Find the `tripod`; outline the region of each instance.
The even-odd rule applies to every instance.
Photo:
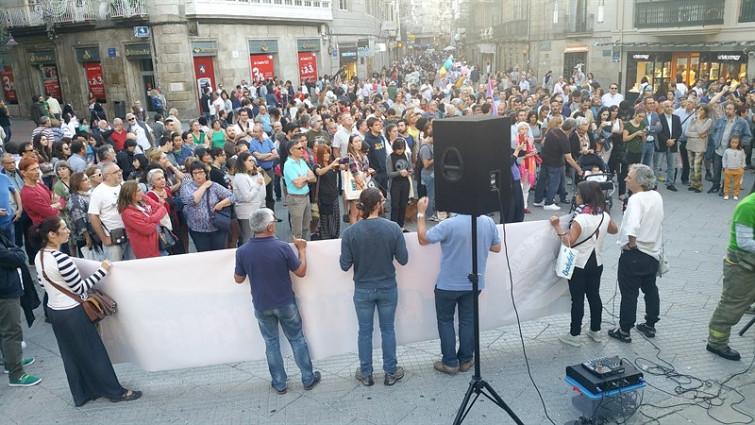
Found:
[[[749,322],[749,323],[742,328],[738,333],[741,336],[743,336],[746,331],[754,324],[755,324],[755,317],[753,317]]]
[[[519,425],[523,425],[523,423],[503,400],[495,391],[489,383],[482,379],[480,368],[479,304],[478,300],[479,294],[478,286],[477,241],[477,219],[478,215],[472,215],[471,219],[472,241],[472,273],[467,277],[472,285],[473,295],[473,321],[474,343],[474,374],[453,423],[455,425],[461,424],[481,394],[485,396],[495,404],[507,412],[510,417]]]

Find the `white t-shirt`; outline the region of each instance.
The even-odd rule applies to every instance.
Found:
[[[210,114],[213,115],[217,115],[220,113],[215,111],[223,111],[225,108],[225,103],[223,99],[219,97],[216,100],[211,103]]]
[[[346,157],[348,151],[348,147],[350,132],[341,125],[338,130],[334,136],[333,141],[333,148],[339,148],[339,154],[341,158]]]
[[[141,150],[140,154],[148,150],[152,147],[148,137],[144,129],[140,125],[136,124],[136,125],[131,126],[130,131],[136,135],[136,139],[138,146]]]
[[[662,195],[655,191],[642,191],[631,196],[628,201],[626,210],[624,214],[617,244],[622,247],[629,242],[629,236],[634,236],[639,250],[659,260],[662,247],[662,226],[664,215]]]
[[[577,214],[573,221],[580,224],[581,232],[575,244],[580,243],[583,239],[585,242],[573,248],[578,252],[575,266],[579,268],[583,269],[588,261],[593,250],[595,250],[597,266],[603,265],[602,256],[603,244],[611,218],[605,211],[603,215],[585,214]],[[593,235],[597,228],[600,224],[600,229],[597,235]]]
[[[612,96],[610,93],[606,93],[601,97],[603,107],[619,106],[620,102],[624,101],[624,97],[622,94],[618,93]]]
[[[117,209],[117,202],[121,187],[121,184],[115,187],[111,187],[104,183],[102,183],[95,188],[92,193],[88,212],[89,214],[98,215],[104,227],[105,233],[109,235],[111,229],[123,228],[124,226],[121,216]]]

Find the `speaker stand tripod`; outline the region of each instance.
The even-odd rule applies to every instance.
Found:
[[[742,328],[738,333],[741,336],[743,336],[746,331],[754,324],[755,324],[755,317],[753,317],[749,322],[749,323]]]
[[[473,295],[473,321],[474,343],[474,374],[453,423],[454,425],[458,425],[462,423],[481,394],[486,397],[499,407],[507,412],[510,417],[519,425],[523,425],[522,422],[492,387],[492,386],[481,377],[480,358],[479,311],[478,267],[477,262],[478,253],[477,248],[477,215],[472,215],[471,220],[472,242],[472,273],[467,277],[472,285]]]

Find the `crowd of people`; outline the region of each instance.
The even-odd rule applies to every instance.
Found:
[[[265,340],[273,389],[286,393],[286,376],[278,345],[278,322],[291,343],[305,390],[317,386],[321,373],[313,371],[288,275],[306,275],[306,240],[342,238],[341,268],[354,270],[360,365],[354,376],[365,385],[373,385],[372,350],[373,316],[378,309],[386,386],[405,376],[397,362],[393,324],[397,300],[394,259],[405,265],[409,258],[403,240],[406,220],[416,220],[420,244],[441,243],[444,258],[436,287],[436,304],[443,357],[434,368],[450,374],[472,367],[470,309],[472,293],[464,266],[472,260],[457,248],[468,241],[468,216],[446,214],[435,209],[433,120],[478,114],[511,117],[511,196],[500,222],[520,222],[530,212],[529,191],[535,191],[532,206],[558,212],[567,203],[567,182],[573,183],[576,212],[568,230],[561,229],[557,216],[550,220],[562,242],[578,249],[577,266],[569,285],[572,298],[571,329],[560,341],[578,347],[586,295],[591,311],[590,338],[600,342],[602,249],[605,234],[618,232],[622,250],[618,275],[622,298],[619,326],[607,335],[630,343],[640,289],[645,295],[647,316],[635,329],[653,338],[660,303],[654,277],[663,264],[662,236],[663,204],[658,185],[677,192],[677,181],[699,194],[710,180],[709,192],[738,200],[745,170],[751,168],[755,89],[747,79],[704,81],[689,88],[681,81],[655,89],[646,83],[635,101],[625,99],[615,82],[604,86],[577,66],[570,80],[547,73],[540,85],[532,71],[493,72],[458,62],[440,66],[443,58],[438,54],[404,59],[365,80],[323,76],[299,88],[278,79],[239,84],[228,92],[223,86],[202,88],[201,115],[186,124],[158,89],[150,93],[152,115],[136,100],[124,118],[110,118],[94,98],[86,112],[76,115],[71,105],[61,105],[52,97],[37,96],[30,112],[37,126],[30,135],[11,137],[7,106],[0,104],[0,118],[5,137],[0,178],[0,232],[4,249],[16,257],[3,268],[35,266],[46,290],[45,313],[57,336],[76,406],[103,395],[115,401],[137,399],[141,393],[120,387],[104,350],[98,350],[95,378],[82,374],[82,346],[102,346],[80,309],[56,285],[81,295],[107,273],[111,262],[181,254],[198,251],[238,248],[235,278],[239,284],[249,277],[281,286],[252,286],[255,313]],[[620,229],[609,215],[609,205],[599,184],[586,177],[596,172],[615,182],[626,210]],[[500,241],[491,218],[480,217],[481,252],[500,252]],[[276,204],[283,206],[297,253],[276,237]],[[70,255],[102,261],[102,268],[86,280],[79,277]],[[23,361],[15,351],[5,362],[12,365],[11,381],[34,385],[39,380],[23,372]],[[459,306],[459,350],[455,350],[454,309]],[[709,349],[726,358],[720,337]],[[20,338],[3,334],[3,346]],[[19,298],[19,289],[14,287],[9,298]],[[80,340],[70,337],[82,329]],[[341,222],[351,225],[341,233]]]

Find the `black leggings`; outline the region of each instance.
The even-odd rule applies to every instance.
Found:
[[[405,219],[406,207],[408,203],[410,186],[409,181],[407,178],[398,177],[391,180],[390,192],[391,202],[391,208],[390,212],[391,220],[397,223],[402,228],[404,227]]]
[[[594,249],[584,268],[575,267],[572,277],[569,281],[569,287],[571,298],[571,317],[570,334],[576,336],[580,334],[584,312],[584,299],[587,298],[590,309],[590,330],[595,331],[599,331],[601,327],[602,317],[602,303],[599,292],[603,266],[598,266]]]

